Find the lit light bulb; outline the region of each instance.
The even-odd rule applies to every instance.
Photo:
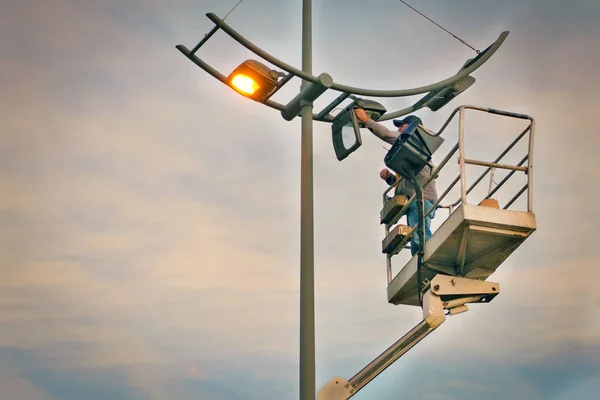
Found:
[[[245,75],[239,74],[231,79],[231,84],[237,89],[242,92],[250,95],[254,94],[260,87],[253,79]]]

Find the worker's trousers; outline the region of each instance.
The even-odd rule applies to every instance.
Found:
[[[407,214],[407,222],[410,227],[416,226],[419,221],[419,217],[417,205],[417,199],[409,206]],[[431,221],[435,214],[435,209],[425,218],[425,242],[433,235],[430,228]],[[418,231],[416,228],[412,235],[411,240],[411,254],[414,255],[418,250],[420,241]],[[424,212],[426,213],[433,206],[435,202],[431,200],[424,200]]]

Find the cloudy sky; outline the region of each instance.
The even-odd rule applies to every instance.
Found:
[[[0,395],[6,400],[185,399],[220,400],[298,398],[300,120],[286,121],[275,111],[244,98],[203,72],[174,48],[178,43],[191,47],[214,25],[204,16],[208,11],[224,17],[237,0],[106,0],[0,1]],[[595,201],[600,173],[593,163],[597,158],[598,66],[600,62],[600,3],[596,0],[550,1],[413,0],[412,4],[480,50],[490,45],[504,29],[511,32],[501,49],[474,75],[478,83],[439,112],[418,112],[432,130],[438,130],[456,105],[476,104],[529,114],[536,118],[534,205],[538,229],[492,278],[503,286],[501,295],[488,305],[474,305],[468,313],[455,316],[358,394],[355,399],[588,399],[600,390],[600,262],[594,237],[600,217]],[[387,304],[379,219],[383,184],[377,177],[385,152],[379,140],[363,131],[363,146],[341,164],[334,158],[329,125],[317,123],[314,128],[316,327],[317,388],[336,376],[349,378],[420,320],[420,308]],[[328,72],[338,83],[378,89],[400,89],[428,84],[452,75],[475,53],[395,0],[314,0],[314,73]],[[301,67],[301,1],[244,0],[226,21],[255,43],[290,64]],[[478,117],[468,130],[472,158],[508,141],[520,126]],[[220,32],[202,49],[201,56],[226,73],[251,54]],[[381,100],[390,111],[411,104],[416,98]],[[294,95],[301,83],[295,79],[277,98],[282,102]],[[456,139],[456,124],[444,134],[448,143]],[[445,218],[440,210],[435,227]]]

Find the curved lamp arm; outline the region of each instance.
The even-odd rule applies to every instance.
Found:
[[[410,89],[398,90],[375,90],[359,88],[341,84],[334,83],[330,89],[352,94],[373,97],[405,97],[424,93],[439,89],[452,84],[476,70],[492,56],[502,44],[508,35],[509,31],[504,31],[494,43],[468,62],[465,65],[458,73],[444,80],[428,85]],[[318,78],[312,75],[302,71],[284,62],[271,55],[249,41],[213,13],[207,13],[207,17],[232,38],[252,52],[274,65],[292,74],[312,83],[318,83]]]
[[[508,35],[509,31],[504,31],[495,42],[475,57],[467,61],[456,74],[446,79],[430,85],[404,90],[375,90],[359,88],[346,85],[334,83],[327,89],[343,93],[337,99],[319,113],[313,113],[313,121],[331,122],[335,119],[329,112],[346,98],[356,95],[362,95],[368,97],[403,97],[430,92],[411,106],[397,111],[385,114],[378,120],[383,121],[399,117],[416,111],[428,105],[429,101],[434,97],[435,93],[454,84],[464,78],[481,66],[497,51]],[[282,86],[293,77],[297,77],[314,84],[319,84],[319,78],[296,68],[274,57],[249,41],[213,13],[207,13],[207,17],[216,24],[192,50],[182,45],[176,45],[177,49],[198,66],[215,78],[228,86],[227,77],[194,54],[221,28],[233,39],[258,56],[288,73],[288,74],[280,84]],[[267,98],[257,101],[281,112],[285,110],[286,106]]]

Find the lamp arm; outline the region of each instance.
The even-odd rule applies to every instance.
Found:
[[[374,97],[405,97],[425,93],[451,85],[462,78],[470,74],[481,66],[495,53],[505,40],[509,33],[508,31],[503,31],[496,41],[474,58],[468,61],[458,73],[444,80],[428,85],[409,89],[399,90],[376,90],[359,88],[336,83],[333,84],[330,89],[353,94]],[[255,54],[274,65],[306,81],[314,83],[318,83],[318,77],[300,70],[282,61],[263,50],[249,41],[213,13],[207,13],[207,17],[232,38]]]

